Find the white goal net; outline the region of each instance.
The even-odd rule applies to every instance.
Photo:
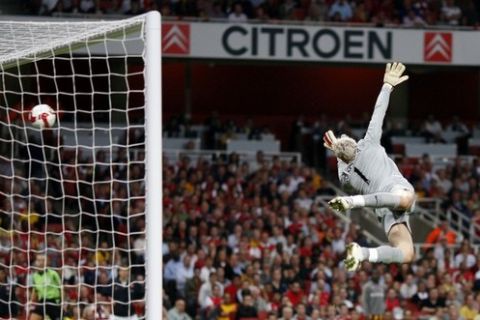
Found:
[[[159,183],[146,178],[146,171],[159,181],[161,166],[160,151],[149,156],[152,139],[161,149],[161,138],[145,129],[151,116],[155,126],[161,126],[160,83],[159,14],[153,14],[120,21],[82,22],[32,22],[20,21],[0,22],[0,319],[39,319],[142,319],[146,317],[146,309],[153,311],[161,301],[146,305],[146,287],[161,288],[153,272],[146,272],[146,260],[160,265],[155,257],[146,259],[146,236],[148,229],[149,188],[158,187]],[[57,118],[54,127],[39,129],[30,123],[28,113],[36,104],[47,104],[55,110]],[[161,215],[158,205],[162,191],[158,188],[156,214]],[[156,103],[154,114],[148,107]],[[150,37],[147,30],[155,30]],[[153,158],[155,165],[148,165]]]

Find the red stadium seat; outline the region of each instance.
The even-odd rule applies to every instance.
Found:
[[[405,145],[403,144],[393,144],[393,153],[395,154],[399,154],[404,155],[405,153]]]
[[[264,311],[263,312],[259,312],[258,317],[259,320],[264,320],[268,318],[268,313]]]
[[[300,8],[294,10],[293,15],[296,20],[304,20],[306,15],[306,13],[304,9]]]

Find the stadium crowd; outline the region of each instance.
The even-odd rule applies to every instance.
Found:
[[[360,272],[347,274],[342,264],[346,243],[353,241],[367,244],[358,227],[344,224],[327,208],[314,200],[319,195],[329,195],[332,191],[324,187],[324,180],[314,169],[292,162],[281,161],[275,157],[270,163],[260,155],[253,167],[239,161],[235,155],[212,162],[200,159],[195,164],[184,158],[178,163],[166,163],[164,170],[164,275],[165,305],[170,319],[424,319],[473,319],[480,317],[480,255],[476,255],[468,241],[461,242],[458,251],[447,246],[448,225],[439,226],[429,239],[431,245],[419,254],[419,259],[412,265],[390,266],[365,264]]]
[[[351,0],[244,0],[229,1],[225,0],[96,0],[23,0],[23,6],[26,12],[48,15],[58,12],[74,13],[121,14],[135,15],[150,10],[160,10],[164,17],[197,17],[203,19],[227,19],[232,22],[244,22],[251,19],[258,21],[292,20],[313,21],[328,21],[340,23],[368,23],[378,26],[391,25],[420,28],[434,25],[455,26],[478,26],[480,9],[480,0]]]
[[[457,237],[445,221],[431,232],[426,240],[427,245],[418,253],[418,259],[413,265],[391,266],[376,266],[366,263],[361,272],[347,275],[342,264],[346,242],[355,241],[366,243],[358,227],[347,225],[335,217],[329,209],[315,203],[317,195],[329,195],[333,192],[324,186],[324,179],[312,168],[292,162],[288,163],[275,158],[271,162],[265,161],[261,153],[256,163],[249,165],[240,163],[235,155],[212,162],[200,161],[191,164],[187,157],[178,163],[170,163],[165,168],[165,215],[166,219],[164,253],[165,305],[170,306],[169,319],[232,319],[251,318],[282,319],[480,319],[480,256],[468,241]],[[478,205],[480,164],[476,158],[472,163],[460,159],[441,167],[435,167],[429,156],[414,159],[400,158],[398,162],[401,171],[415,185],[418,197],[435,197],[442,200],[444,211],[452,206],[472,218],[475,224],[480,224],[480,209]],[[245,127],[211,117],[205,123],[206,133],[214,131],[220,139],[225,132],[256,132],[264,127],[258,128],[248,121]],[[413,130],[415,134],[442,143],[440,137],[434,134],[442,125],[430,118]],[[184,136],[185,120],[175,118],[167,127],[167,136]],[[459,138],[471,132],[466,125],[456,119],[444,127],[459,131]],[[307,125],[296,120],[291,135],[296,133],[295,127]],[[340,124],[348,132],[347,124]]]
[[[144,265],[145,243],[145,208],[143,136],[131,130],[129,140],[141,150],[116,148],[110,156],[110,148],[100,150],[59,148],[51,132],[43,132],[42,146],[37,135],[29,135],[29,147],[18,147],[15,159],[4,157],[11,154],[11,144],[5,143],[0,148],[0,242],[0,319],[25,319],[27,310],[44,315],[42,299],[47,291],[47,301],[63,310],[61,320],[83,320],[144,317],[145,274]],[[42,274],[61,275],[42,283]],[[7,139],[8,133],[2,130],[2,139]],[[51,320],[57,320],[56,315],[49,314]],[[47,152],[54,149],[59,152]],[[32,159],[27,162],[20,159]]]
[[[169,319],[429,319],[433,317],[444,320],[480,318],[480,257],[468,241],[458,241],[449,230],[448,224],[442,224],[428,237],[429,246],[417,253],[419,258],[413,265],[391,266],[364,264],[361,272],[347,274],[342,263],[346,244],[353,241],[369,245],[358,226],[346,224],[315,198],[334,194],[314,167],[274,157],[268,161],[260,151],[255,162],[243,163],[235,153],[225,157],[201,158],[194,162],[185,156],[177,162],[164,161],[164,242],[161,250],[164,257],[164,305]],[[40,153],[33,142],[28,150],[20,150],[35,161],[25,163],[18,160],[12,167],[6,158],[0,157],[1,188],[0,279],[0,299],[0,317],[8,318],[25,309],[19,306],[27,303],[27,289],[30,285],[29,276],[40,266],[38,254],[44,253],[48,259],[47,265],[61,275],[65,319],[107,319],[110,314],[143,316],[144,245],[143,152],[128,153],[119,148],[110,156],[107,149],[78,155],[66,149],[58,153]],[[427,156],[412,162],[399,162],[401,170],[415,185],[419,195],[444,197],[446,206],[456,206],[475,217],[480,216],[477,207],[479,162],[464,163],[460,160],[442,169],[435,169]],[[211,117],[206,123],[206,135],[225,131],[225,122],[230,131],[250,132],[253,139],[258,132],[270,132],[248,121],[245,127]],[[171,135],[184,135],[185,123],[165,126]],[[132,130],[128,139],[140,148],[144,136]],[[24,176],[29,172],[32,180],[6,178]],[[1,154],[10,154],[8,145],[3,145]],[[49,192],[50,200],[45,201],[45,190]],[[44,142],[47,146],[50,140],[44,135]],[[106,162],[111,156],[113,165]]]

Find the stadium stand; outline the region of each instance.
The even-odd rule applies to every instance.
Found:
[[[97,197],[98,201],[83,200],[82,204],[95,211],[101,213],[98,218],[84,211],[80,216],[68,215],[69,212],[59,212],[59,208],[51,200],[43,201],[45,194],[40,181],[24,181],[19,178],[15,182],[17,194],[14,199],[4,196],[0,199],[1,243],[0,257],[2,264],[16,266],[8,270],[2,270],[9,275],[2,280],[3,284],[14,283],[13,301],[7,294],[7,300],[2,301],[4,312],[9,308],[8,300],[15,307],[15,301],[26,304],[27,275],[33,271],[29,267],[35,259],[35,252],[46,250],[50,266],[63,274],[64,319],[73,319],[80,314],[90,313],[90,309],[95,310],[91,319],[108,319],[116,307],[110,302],[114,291],[117,301],[128,302],[138,315],[144,315],[144,302],[133,302],[144,297],[144,267],[132,268],[132,275],[136,282],[126,291],[122,293],[117,290],[117,280],[121,281],[122,268],[118,265],[114,267],[114,261],[143,266],[144,256],[143,245],[145,241],[144,234],[127,236],[127,232],[144,231],[145,226],[144,209],[144,198],[133,201],[125,201],[128,197],[125,191],[125,186],[120,183],[110,186],[100,183],[94,187],[90,186],[80,189],[80,193],[92,192]],[[71,168],[50,166],[51,177],[58,177],[60,172],[70,179],[61,185],[57,182],[49,181],[53,190],[63,189],[66,195],[75,195],[77,191],[74,181],[79,178],[92,179],[92,156],[85,155],[83,170],[76,171]],[[117,177],[125,176],[127,168],[127,159],[121,150],[116,150],[113,157],[125,165],[114,170]],[[100,182],[111,173],[104,164],[95,167],[96,182]],[[116,193],[119,200],[113,206],[107,205],[101,199],[111,192]],[[11,168],[9,163],[3,161],[0,165],[0,174],[4,177],[11,177]],[[3,196],[9,193],[10,179],[2,178],[1,189]],[[21,219],[14,218],[10,213],[11,202],[21,214]],[[132,166],[131,177],[137,177],[145,169],[136,165],[136,170]],[[132,243],[136,249],[131,255],[120,248],[128,248],[127,243]],[[66,147],[61,154],[65,161],[71,156],[71,151]],[[67,207],[73,210],[78,205],[77,201],[67,201]],[[139,183],[131,189],[137,195],[143,192]],[[17,308],[19,318],[23,320],[25,308]],[[113,213],[111,209],[115,211],[119,218],[114,221],[107,217]],[[124,235],[113,236],[112,228],[122,231]],[[137,212],[136,217],[126,216],[122,212]],[[117,250],[111,250],[113,240],[118,243]],[[96,157],[105,157],[105,151],[98,151]],[[144,155],[140,152],[135,154],[136,160]],[[32,196],[21,196],[28,194],[27,190],[32,190]],[[80,224],[86,232],[78,232]],[[110,231],[99,232],[100,228],[107,230],[109,225]],[[64,219],[59,218],[61,214],[68,216]],[[27,211],[27,206],[34,209]],[[61,251],[66,246],[69,250]],[[130,205],[131,211],[125,208]],[[45,237],[45,231],[50,232]],[[82,247],[77,246],[81,241]],[[124,279],[128,279],[124,272]]]
[[[411,266],[367,266],[358,275],[346,274],[341,263],[346,244],[352,240],[369,243],[360,230],[338,218],[328,209],[312,201],[315,196],[332,194],[324,178],[311,167],[273,158],[252,169],[246,161],[242,164],[235,160],[224,158],[217,161],[191,162],[186,158],[177,157],[177,162],[170,162],[166,169],[166,212],[168,222],[164,233],[169,236],[164,244],[165,270],[188,269],[175,275],[181,278],[170,278],[166,287],[166,304],[172,306],[177,301],[186,301],[186,312],[193,318],[199,315],[202,319],[235,318],[234,311],[223,312],[222,303],[237,304],[227,310],[236,310],[245,304],[245,297],[255,296],[253,304],[259,319],[290,319],[290,314],[297,319],[364,319],[370,312],[381,314],[384,319],[428,319],[435,314],[440,319],[460,319],[460,315],[477,314],[479,305],[468,300],[477,298],[478,282],[476,245],[472,246],[471,230],[448,224],[438,217],[439,226],[428,235],[424,246],[417,246],[419,259]],[[436,162],[427,156],[398,156],[398,162],[402,171],[415,186],[421,202],[434,198],[440,201],[438,210],[463,215],[466,219],[461,224],[479,215],[476,202],[470,199],[478,197],[478,161],[461,160],[454,153],[450,159]],[[182,287],[189,273],[197,283],[195,294]],[[205,299],[205,290],[217,304],[202,305]],[[426,141],[420,131],[410,139]],[[223,294],[214,292],[216,287],[223,288]],[[382,297],[375,302],[375,289]],[[302,317],[302,307],[306,308],[308,316]],[[371,310],[371,303],[378,305]]]
[[[24,12],[43,15],[62,14],[124,14],[128,15],[139,14],[149,10],[161,10],[163,17],[175,18],[196,17],[204,20],[227,19],[232,22],[250,19],[259,21],[296,20],[313,22],[318,21],[329,21],[337,23],[368,23],[376,26],[395,25],[410,28],[419,28],[438,25],[451,27],[462,26],[477,26],[479,21],[480,3],[475,0],[452,1],[454,0],[440,1],[426,0],[396,1],[392,0],[382,1],[377,0],[359,1],[333,0],[287,0],[283,1],[271,0],[250,1],[242,0],[236,1],[214,0],[194,1],[126,0],[58,0],[40,1],[22,1]]]
[[[183,307],[192,318],[215,319],[219,317],[233,318],[232,313],[256,314],[258,318],[276,319],[291,311],[294,316],[302,313],[302,305],[311,319],[321,319],[346,314],[353,319],[365,317],[365,304],[362,283],[371,287],[382,286],[386,294],[379,307],[386,309],[384,314],[406,319],[436,314],[447,319],[457,319],[452,314],[478,312],[478,304],[467,302],[480,288],[479,257],[475,248],[480,234],[475,228],[475,238],[470,237],[471,227],[480,225],[480,210],[478,206],[478,178],[480,167],[478,160],[469,161],[453,156],[451,160],[434,162],[431,157],[407,157],[399,154],[398,163],[403,173],[415,186],[419,198],[436,198],[441,212],[450,214],[451,224],[435,230],[422,249],[421,257],[414,265],[402,267],[367,266],[357,275],[346,274],[342,266],[345,244],[353,240],[366,244],[370,243],[359,228],[340,219],[330,210],[314,201],[314,197],[334,194],[325,180],[326,172],[320,174],[312,167],[302,164],[300,155],[244,157],[236,154],[200,152],[193,160],[178,152],[171,154],[166,150],[164,168],[164,253],[165,303],[172,313],[182,313]],[[58,239],[48,238],[52,265],[70,270],[64,273],[65,293],[72,303],[66,313],[72,315],[80,292],[83,310],[89,310],[94,295],[108,314],[110,309],[108,293],[115,271],[109,270],[96,274],[92,271],[97,260],[109,265],[114,256],[122,253],[95,249],[94,240],[88,234],[82,235],[83,252],[71,250],[62,267],[60,258],[56,253]],[[48,244],[42,242],[46,209],[39,205],[35,212],[25,213],[24,223],[31,223],[31,230],[38,231],[29,238],[14,238],[15,242],[31,248],[40,248]],[[11,238],[8,232],[1,236],[3,261],[13,261],[16,266],[27,265],[28,255],[17,254],[11,258],[9,250]],[[29,270],[18,268],[13,272],[14,280],[23,286]],[[142,216],[130,221],[131,228],[145,228]],[[204,124],[197,139],[204,140],[213,129]],[[86,260],[80,276],[73,266],[78,258]],[[25,302],[25,291],[18,285],[15,295],[20,302]],[[137,201],[131,204],[131,212],[141,212],[143,204]],[[10,226],[8,214],[1,219],[5,230]],[[126,221],[116,221],[116,228],[126,230]],[[3,163],[1,168],[3,176],[8,176],[9,165]],[[2,213],[8,212],[9,201],[2,200]],[[18,183],[18,195],[29,185]],[[103,188],[96,188],[96,198],[102,198]],[[451,230],[457,231],[458,239],[451,241]],[[75,230],[75,221],[67,223],[67,229]],[[140,316],[144,306],[136,304],[135,309]],[[66,241],[76,236],[73,231],[65,235]],[[131,257],[138,262],[144,257],[140,253]],[[134,270],[135,275],[143,278],[143,270]],[[119,247],[128,239],[115,239]],[[113,154],[119,159],[124,158],[120,150]],[[378,283],[371,279],[372,272],[378,275]],[[107,172],[98,168],[98,179]],[[452,215],[461,215],[456,226]],[[14,202],[21,208],[24,198]],[[105,236],[105,247],[113,240]],[[50,231],[55,232],[55,224],[49,223]],[[94,220],[86,225],[94,230]],[[246,131],[242,126],[236,125],[238,131]],[[119,184],[114,191],[122,194]],[[132,242],[144,241],[133,236]],[[441,302],[432,301],[438,295]]]

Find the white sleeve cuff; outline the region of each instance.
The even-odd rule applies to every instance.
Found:
[[[382,87],[382,90],[386,89],[387,90],[391,92],[393,90],[393,86],[387,83],[384,83]]]

